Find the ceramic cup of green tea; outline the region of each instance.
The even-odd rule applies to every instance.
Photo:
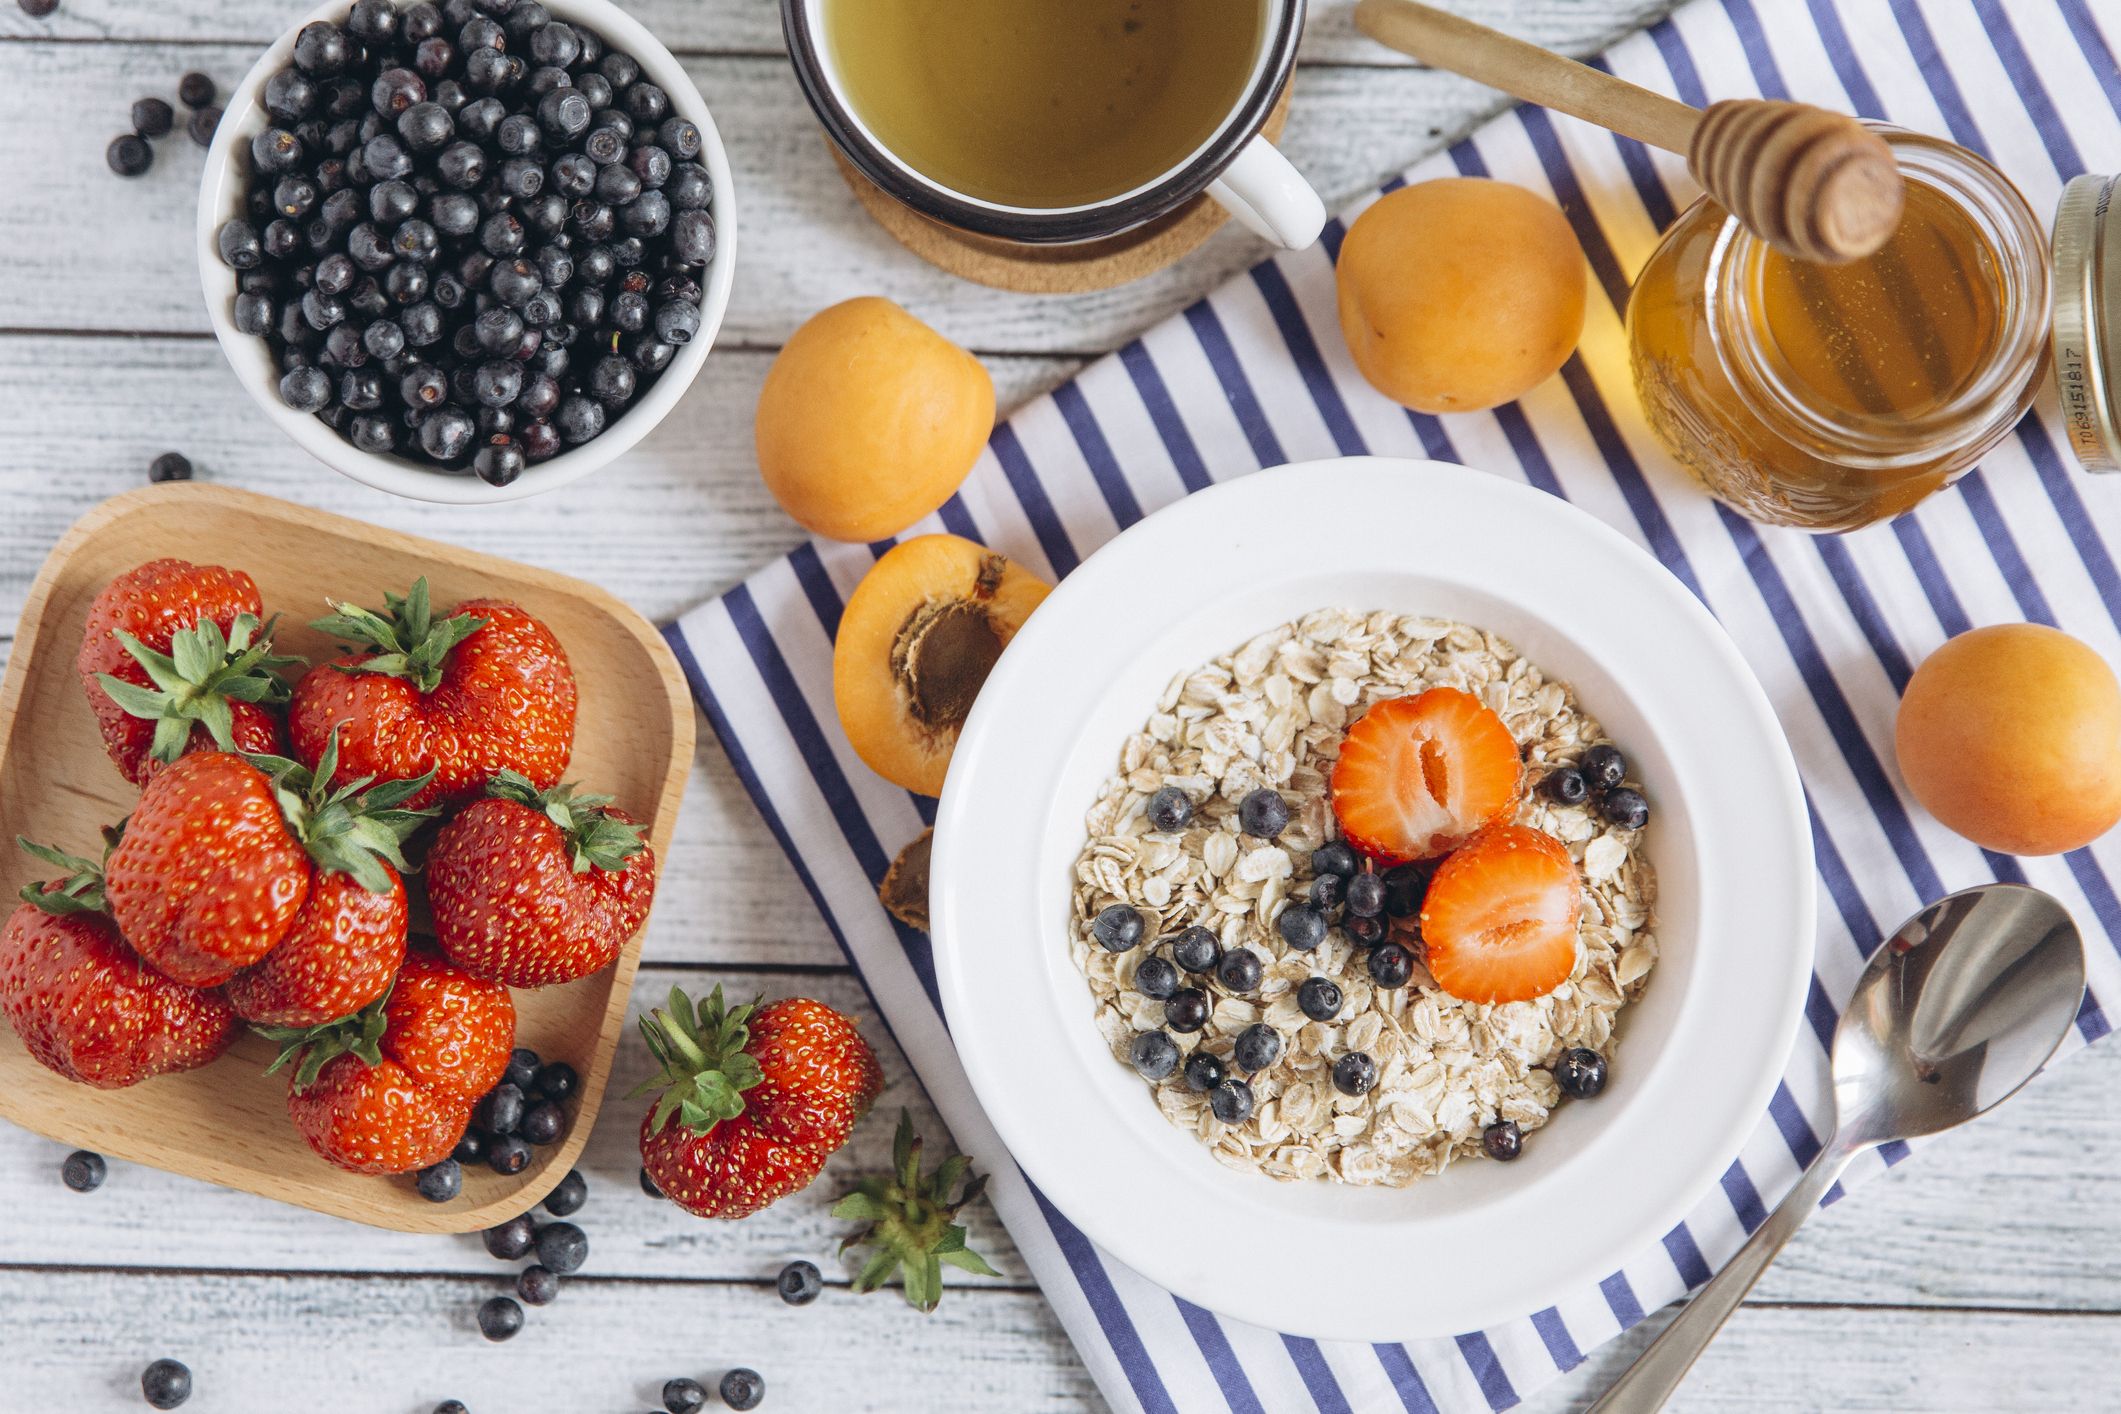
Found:
[[[782,0],[783,23],[799,80],[828,133],[856,168],[882,190],[927,216],[972,232],[1026,242],[1077,242],[1108,237],[1155,219],[1205,192],[1260,236],[1294,249],[1311,245],[1326,219],[1321,199],[1260,131],[1295,63],[1305,0]]]

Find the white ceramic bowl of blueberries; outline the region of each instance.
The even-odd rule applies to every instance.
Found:
[[[727,155],[703,99],[674,57],[636,20],[606,0],[327,0],[280,37],[230,95],[203,177],[196,238],[206,307],[225,356],[266,415],[315,458],[363,484],[414,499],[465,505],[518,499],[566,486],[622,457],[671,412],[702,368],[730,297],[735,220]],[[276,232],[249,205],[261,164],[290,200],[274,208],[290,225]],[[299,152],[259,152],[261,135],[315,122]],[[298,357],[286,358],[281,319],[296,321]]]

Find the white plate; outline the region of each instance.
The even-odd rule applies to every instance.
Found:
[[[1091,557],[1038,609],[990,676],[956,749],[937,820],[932,899],[938,979],[953,1038],[987,1114],[1028,1176],[1065,1215],[1109,1252],[1195,1304],[1269,1328],[1320,1338],[1387,1341],[1470,1331],[1531,1312],[1610,1274],[1659,1240],[1719,1179],[1765,1112],[1800,1018],[1812,957],[1814,876],[1808,820],[1792,758],[1765,696],[1722,629],[1685,588],[1632,542],[1565,502],[1508,480],[1441,463],[1357,458],[1266,470],[1185,498],[1128,530]],[[1607,1093],[1562,1107],[1512,1165],[1470,1160],[1403,1190],[1275,1181],[1226,1169],[1160,1115],[1145,1084],[1109,1053],[1093,1024],[1091,994],[1067,953],[1071,873],[1095,793],[1171,678],[1313,608],[1403,610],[1489,627],[1567,683],[1628,753],[1655,809],[1648,849],[1659,876],[1660,962],[1641,1001],[1624,1013]]]

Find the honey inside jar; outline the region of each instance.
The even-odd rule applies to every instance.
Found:
[[[1848,530],[1902,513],[1974,466],[2030,406],[2044,362],[2049,286],[2042,233],[2031,211],[2006,179],[1964,149],[1919,135],[1886,131],[1908,177],[1905,213],[1892,239],[1872,257],[1833,267],[1798,260],[1764,245],[1704,198],[1674,224],[1637,279],[1627,312],[1632,365],[1647,418],[1662,442],[1710,491],[1753,519],[1820,530]]]

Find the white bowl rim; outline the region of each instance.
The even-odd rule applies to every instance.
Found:
[[[215,235],[222,223],[240,211],[242,181],[233,158],[238,137],[245,143],[265,126],[261,95],[266,80],[290,63],[294,41],[301,28],[318,20],[343,21],[352,0],[323,0],[281,35],[230,93],[202,174],[196,229],[197,255],[204,303],[217,340],[235,375],[269,419],[313,457],[359,483],[411,499],[439,504],[493,504],[523,499],[561,488],[611,464],[639,443],[674,410],[704,365],[729,304],[735,267],[736,213],[728,155],[702,95],[673,54],[638,20],[607,0],[546,0],[554,18],[583,25],[640,62],[646,76],[668,92],[675,112],[692,120],[703,133],[701,160],[715,184],[710,206],[716,224],[716,253],[702,288],[702,327],[648,391],[592,441],[530,467],[509,487],[491,487],[472,474],[447,471],[405,458],[364,453],[314,416],[294,411],[279,400],[268,346],[263,339],[242,333],[232,322],[236,275],[219,259]]]
[[[1808,813],[1792,755],[1766,696],[1719,623],[1654,557],[1586,512],[1519,482],[1445,463],[1362,457],[1299,464],[1243,476],[1184,498],[1122,532],[1063,581],[1024,626],[989,678],[958,742],[936,819],[932,904],[936,978],[951,1034],[982,1106],[1024,1173],[1060,1211],[1113,1256],[1195,1304],[1271,1329],[1323,1339],[1392,1341],[1457,1334],[1520,1317],[1603,1280],[1654,1247],[1717,1183],[1766,1114],[1802,1017],[1813,962],[1815,879]],[[1084,746],[1078,729],[1112,678],[1074,665],[1121,660],[1202,604],[1261,578],[1306,579],[1305,569],[1262,567],[1234,549],[1248,529],[1295,561],[1393,568],[1419,548],[1422,576],[1461,576],[1475,594],[1516,600],[1562,624],[1605,605],[1602,649],[1622,643],[1628,681],[1616,690],[1656,721],[1656,752],[1683,755],[1686,780],[1648,782],[1651,798],[1682,797],[1685,840],[1671,842],[1697,864],[1696,910],[1715,923],[1714,947],[1689,939],[1682,977],[1668,977],[1680,941],[1663,937],[1666,962],[1637,1008],[1655,1001],[1660,976],[1685,1001],[1651,1066],[1629,1069],[1624,1039],[1612,1092],[1583,1106],[1573,1150],[1545,1163],[1536,1133],[1518,1164],[1469,1163],[1373,1201],[1355,1221],[1297,1211],[1305,1193],[1377,1194],[1340,1185],[1283,1184],[1225,1170],[1161,1117],[1095,1034],[1087,991],[1061,940],[1068,880],[1038,878],[1056,829],[1072,862],[1089,800],[1053,799],[1056,779],[1086,749],[1114,760],[1119,742]],[[1085,1112],[1086,1097],[1107,1082],[1078,1066],[1085,1034],[1108,1072],[1136,1092],[1138,1113]],[[1492,1188],[1448,1211],[1420,1213],[1425,1193],[1470,1172]],[[1360,507],[1362,513],[1316,516],[1313,542],[1292,523],[1289,506]],[[1241,633],[1201,658],[1161,664],[1162,680],[1244,640]],[[1643,1103],[1606,1111],[1623,1086],[1642,1086]],[[1147,1196],[1177,1177],[1191,1185],[1184,1198]],[[1584,565],[1608,575],[1585,594]],[[1542,568],[1550,551],[1576,575]],[[1503,527],[1512,557],[1492,560]]]

